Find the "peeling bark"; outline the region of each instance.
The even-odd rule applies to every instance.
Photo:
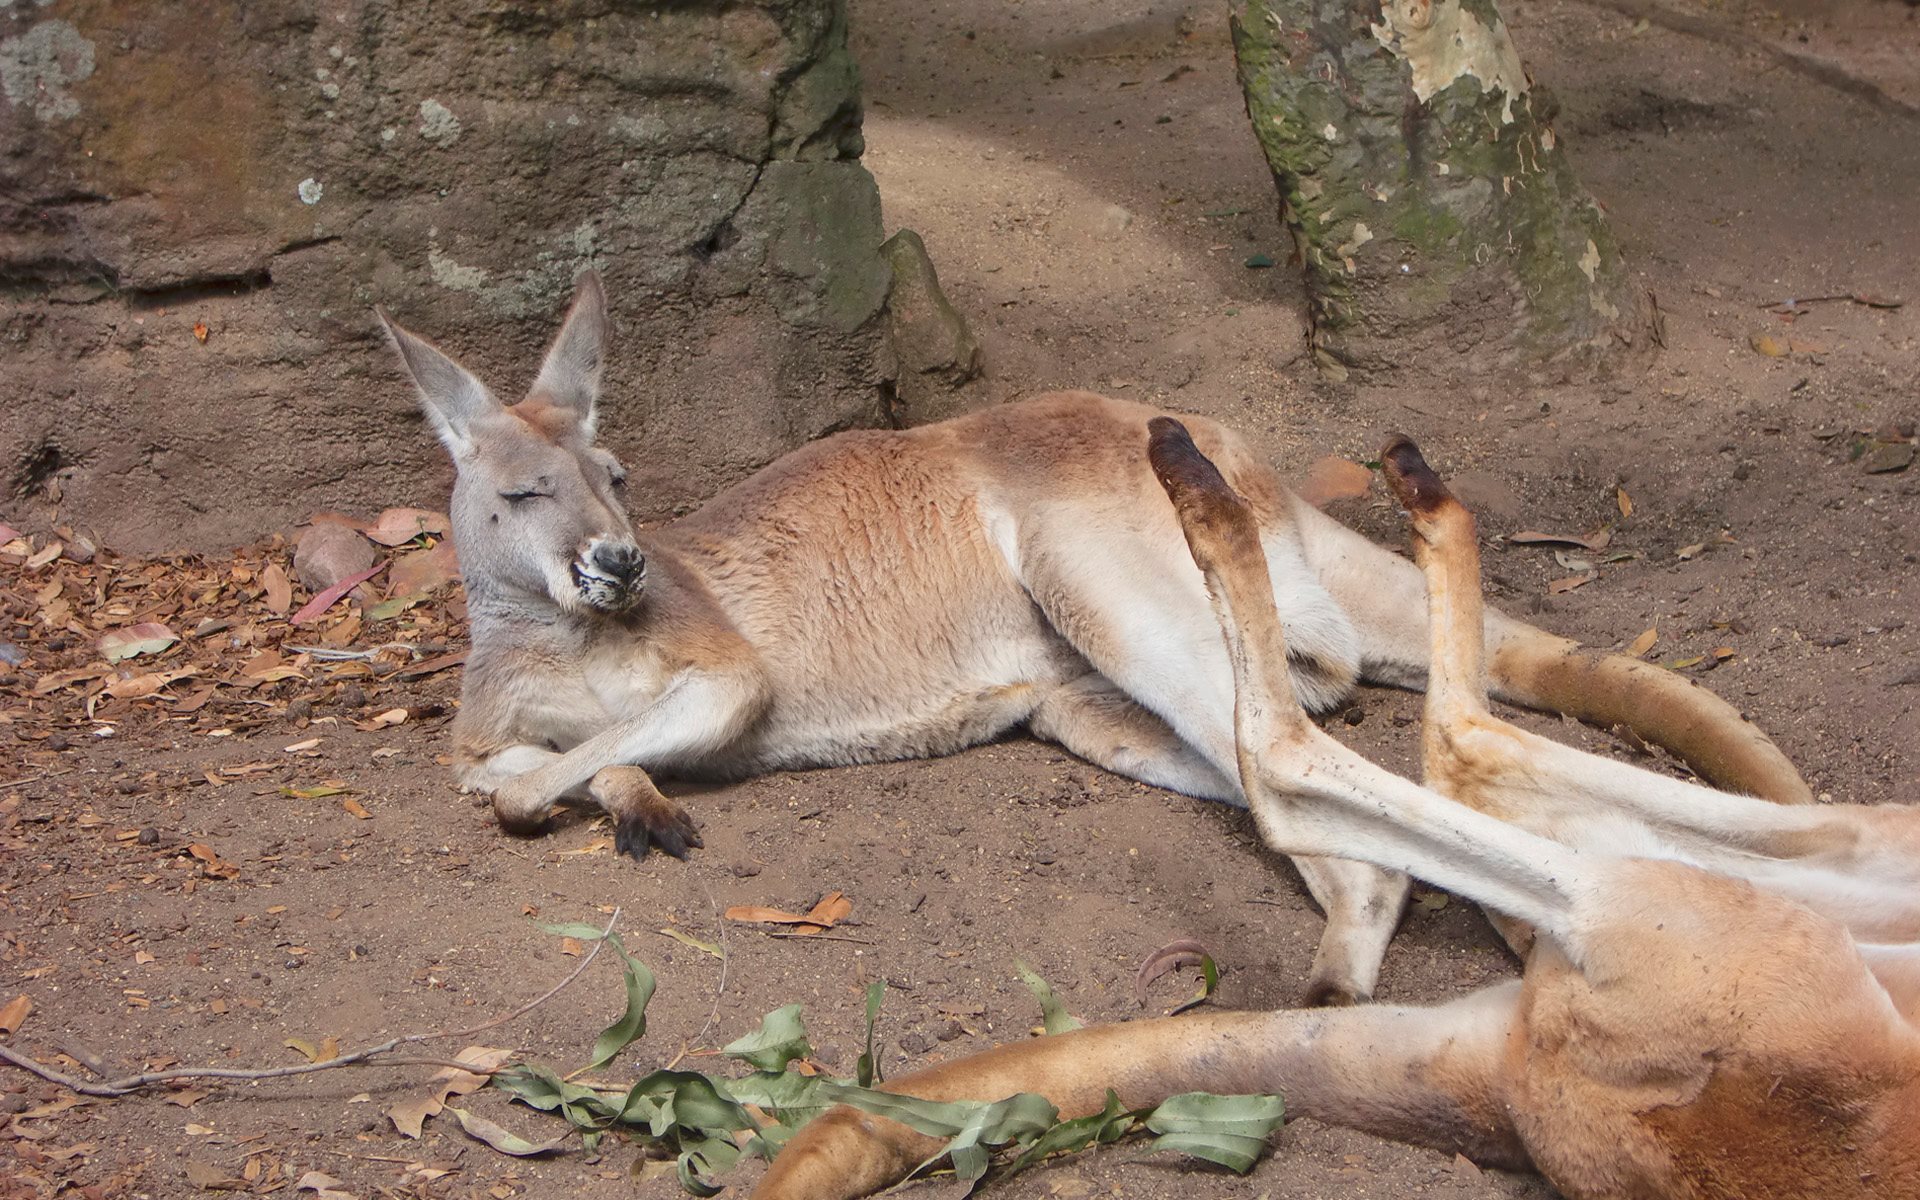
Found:
[[[1587,369],[1604,368],[1645,339],[1649,308],[1629,279],[1602,211],[1576,180],[1551,126],[1553,103],[1528,79],[1492,0],[1234,0],[1232,24],[1239,74],[1252,122],[1282,195],[1282,212],[1307,279],[1316,362],[1333,375],[1382,371],[1411,357],[1447,351],[1508,362],[1573,361]]]

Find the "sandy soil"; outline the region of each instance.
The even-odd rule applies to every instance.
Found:
[[[1086,386],[1229,419],[1294,468],[1328,453],[1364,460],[1386,429],[1407,429],[1480,509],[1487,533],[1615,527],[1612,549],[1634,554],[1575,592],[1547,594],[1570,571],[1539,547],[1489,552],[1492,595],[1553,630],[1615,648],[1656,626],[1662,663],[1734,651],[1706,680],[1770,730],[1823,794],[1867,803],[1920,796],[1920,615],[1913,603],[1920,470],[1867,474],[1853,456],[1920,417],[1915,311],[1821,301],[1791,322],[1764,307],[1792,297],[1869,293],[1920,302],[1920,123],[1726,42],[1685,35],[1572,0],[1511,0],[1504,6],[1531,70],[1563,103],[1559,127],[1666,316],[1668,348],[1644,374],[1602,385],[1474,376],[1464,365],[1411,368],[1394,386],[1330,386],[1303,361],[1298,287],[1285,271],[1243,267],[1254,252],[1285,260],[1269,178],[1245,124],[1218,7],[1050,0],[934,6],[855,0],[854,37],[869,83],[869,156],[893,226],[917,228],[988,349],[980,403],[1050,386]],[[1049,747],[1018,739],[943,761],[780,776],[684,793],[707,839],[691,864],[615,860],[604,829],[570,818],[540,840],[509,840],[447,782],[439,717],[362,731],[374,711],[452,703],[457,670],[403,681],[310,673],[192,713],[134,703],[53,723],[22,697],[39,672],[84,663],[82,649],[53,650],[15,633],[39,657],[0,683],[21,782],[0,787],[0,1003],[24,991],[37,1007],[11,1045],[125,1071],[162,1059],[247,1066],[299,1062],[287,1038],[354,1044],[479,1021],[539,993],[573,963],[529,918],[600,921],[618,904],[630,944],[660,975],[649,1035],[603,1075],[617,1079],[741,1034],[772,1007],[802,1001],[823,1063],[851,1071],[865,983],[888,980],[884,1060],[892,1071],[1025,1035],[1038,1011],[1010,964],[1028,960],[1086,1020],[1131,1018],[1135,964],[1173,937],[1200,938],[1226,969],[1215,1004],[1282,1006],[1301,989],[1320,923],[1287,866],[1259,847],[1245,816],[1106,776]],[[193,1195],[223,1176],[261,1193],[320,1168],[355,1196],[675,1196],[671,1177],[641,1179],[633,1146],[527,1163],[496,1156],[438,1118],[421,1142],[402,1141],[380,1115],[424,1070],[358,1071],[67,1108],[0,1129],[0,1195]],[[1118,1147],[1027,1174],[996,1193],[1011,1197],[1542,1197],[1540,1182],[1302,1122],[1247,1180]],[[1834,62],[1906,102],[1916,99],[1911,62],[1885,49],[1920,29],[1905,3],[1714,8],[1723,27]],[[1514,963],[1469,905],[1413,908],[1385,966],[1384,1000],[1432,1001],[1516,972]],[[599,964],[583,983],[485,1040],[571,1067],[619,1007],[615,976]],[[776,940],[718,917],[732,903],[802,907],[838,887],[855,903],[841,940]],[[1413,699],[1370,690],[1331,729],[1368,754],[1411,771]],[[6,1070],[0,1096],[9,1112],[57,1100],[58,1090]],[[1397,542],[1399,525],[1378,493],[1335,511]],[[474,1109],[539,1137],[545,1120],[481,1094]],[[456,606],[396,626],[454,645]],[[364,820],[333,797],[283,794],[333,779],[352,787]],[[1585,746],[1625,753],[1605,733],[1536,720]],[[727,965],[662,934],[665,928],[725,944]],[[1755,352],[1756,333],[1800,345],[1780,358]],[[8,594],[30,598],[44,577],[21,572]]]

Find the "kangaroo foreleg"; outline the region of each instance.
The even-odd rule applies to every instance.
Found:
[[[1139,1108],[1191,1090],[1220,1094],[1279,1093],[1291,1118],[1303,1116],[1470,1157],[1489,1166],[1524,1167],[1528,1161],[1503,1104],[1502,1052],[1516,1009],[1519,985],[1501,985],[1433,1009],[1389,1007],[1195,1015],[1101,1027],[1004,1046],[890,1082],[885,1090],[937,1100],[996,1100],[1021,1091],[1044,1094],[1067,1118],[1099,1112],[1111,1088],[1125,1106]],[[754,1193],[758,1200],[843,1200],[887,1186],[939,1151],[941,1142],[889,1120],[839,1106],[811,1123],[785,1147]]]
[[[690,819],[654,788],[646,772],[692,767],[736,740],[761,711],[765,695],[764,684],[756,673],[686,671],[673,679],[664,690],[633,717],[609,727],[561,754],[529,746],[509,746],[469,773],[469,785],[492,790],[497,818],[507,829],[524,833],[541,827],[555,804],[582,791],[616,818],[616,843],[623,852],[643,856],[650,841],[682,856],[687,846],[700,844]]]
[[[644,769],[631,766],[612,766],[601,769],[585,785],[573,788],[555,798],[555,803],[592,805],[607,813],[615,823],[615,852],[641,860],[654,845],[673,857],[685,860],[689,850],[704,845],[690,816],[678,805],[660,793]],[[467,769],[462,783],[468,790],[492,793],[497,818],[503,827],[515,833],[535,833],[544,822],[552,805],[538,808],[536,817],[516,805],[510,797],[514,779],[553,764],[563,757],[558,751],[523,744],[507,747]]]

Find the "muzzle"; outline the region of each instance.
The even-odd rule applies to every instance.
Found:
[[[645,556],[635,544],[623,538],[594,537],[585,544],[576,556],[571,568],[573,581],[583,601],[594,610],[609,613],[622,613],[636,606],[644,593],[646,570]]]

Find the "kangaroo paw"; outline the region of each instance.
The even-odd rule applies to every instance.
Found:
[[[676,859],[686,860],[690,850],[704,845],[694,822],[684,809],[660,793],[643,770],[636,767],[608,767],[596,775],[589,788],[590,796],[616,820],[615,852],[641,861],[654,846]]]

